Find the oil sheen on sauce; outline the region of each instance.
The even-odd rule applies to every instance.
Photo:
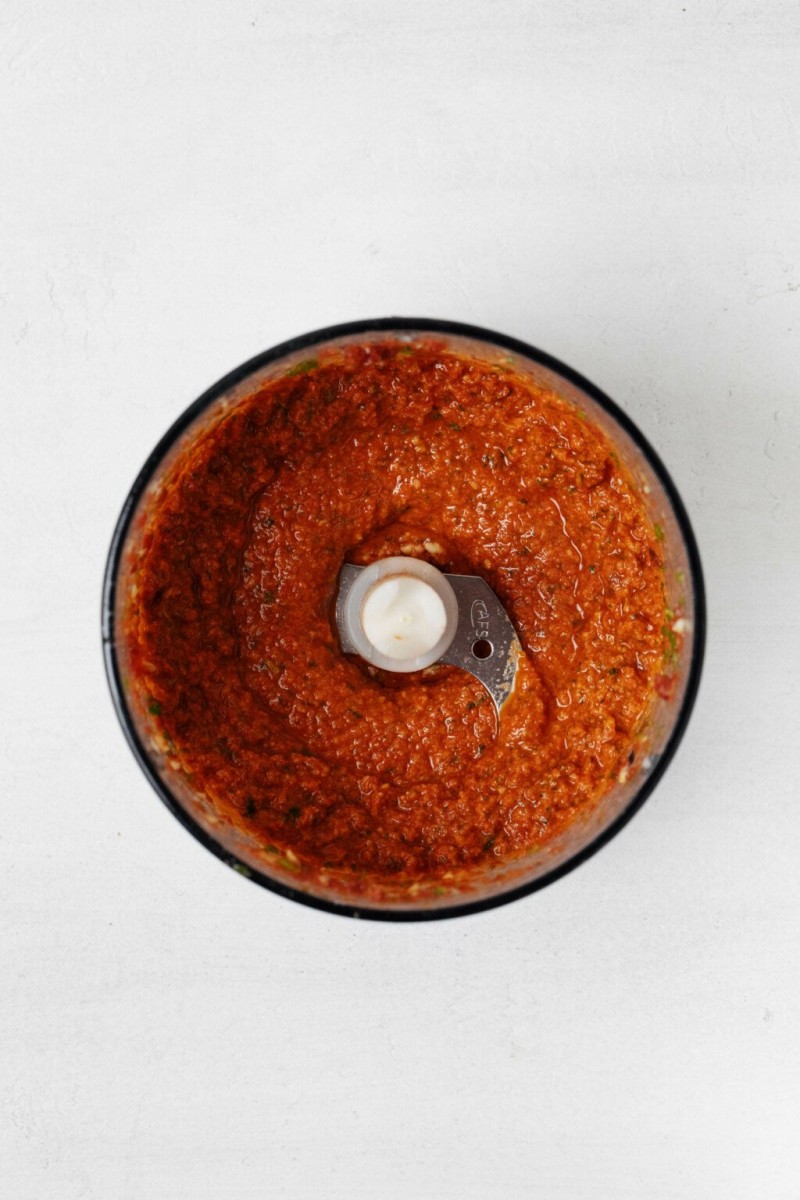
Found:
[[[136,598],[125,627],[130,660],[158,727],[193,788],[295,874],[337,879],[359,893],[379,892],[383,881],[417,887],[464,876],[543,845],[603,795],[636,753],[664,664],[664,590],[662,545],[635,486],[605,436],[573,406],[507,366],[460,356],[435,340],[386,340],[332,349],[271,382],[227,411],[179,452],[151,514],[135,566]],[[414,555],[448,572],[482,575],[503,601],[524,648],[514,693],[498,722],[490,699],[475,678],[449,665],[405,675],[383,672],[341,653],[332,619],[336,582],[343,561],[366,564],[390,555]]]

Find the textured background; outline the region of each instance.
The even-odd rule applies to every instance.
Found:
[[[314,1197],[381,1200],[800,1197],[799,807],[800,402],[800,31],[796,4],[764,0],[421,2],[206,0],[194,5],[138,0],[5,0],[0,17],[2,155],[0,243],[2,615],[0,1156],[4,1193],[16,1200]],[[621,836],[587,865],[537,896],[479,917],[422,926],[375,926],[308,911],[261,891],[227,870],[184,833],[153,796],[124,744],[105,689],[99,645],[99,588],[109,537],[129,483],[160,434],[193,397],[236,363],[289,336],[338,320],[395,313],[442,316],[483,324],[531,341],[580,369],[622,404],[664,455],[694,519],[708,578],[711,624],[706,674],[691,729],[658,792]]]

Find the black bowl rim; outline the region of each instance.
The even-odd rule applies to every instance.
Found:
[[[102,596],[102,634],[105,668],[112,699],[127,741],[144,774],[166,807],[203,846],[239,873],[283,897],[323,911],[355,918],[395,922],[436,920],[479,913],[512,902],[548,886],[586,862],[623,829],[650,796],[667,769],[684,734],[697,697],[706,641],[706,611],[705,590],[698,548],[685,506],[662,460],[635,424],[606,394],[579,373],[551,355],[515,338],[478,326],[434,318],[386,317],[347,322],[302,334],[251,358],[213,384],[175,420],[145,461],[128,494],[114,530],[104,574]],[[116,582],[125,540],[138,503],[159,464],[181,434],[211,404],[224,393],[272,361],[331,340],[365,334],[413,331],[457,336],[486,342],[523,356],[552,371],[585,392],[625,430],[649,464],[668,496],[685,545],[690,569],[695,608],[693,648],[683,700],[672,731],[654,769],[615,820],[573,857],[532,881],[489,897],[428,909],[383,908],[322,899],[266,875],[223,847],[178,803],[159,776],[137,732],[124,695],[114,641]]]

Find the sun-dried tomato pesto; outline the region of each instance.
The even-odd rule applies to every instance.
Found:
[[[665,655],[662,546],[635,487],[605,437],[572,406],[509,368],[461,357],[429,338],[409,344],[387,340],[337,349],[288,373],[238,404],[181,453],[154,510],[136,569],[136,601],[127,630],[132,665],[191,785],[298,871],[352,873],[354,880],[432,880],[539,846],[605,792],[628,761],[651,707]],[[338,571],[345,560],[363,564],[391,554],[418,556],[449,572],[483,575],[504,603],[525,648],[514,693],[498,723],[491,701],[476,679],[456,668],[437,666],[414,676],[384,673],[340,652],[332,617]]]

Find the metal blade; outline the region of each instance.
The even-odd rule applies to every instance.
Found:
[[[455,593],[458,605],[459,619],[453,641],[438,661],[466,670],[482,684],[491,697],[499,717],[503,706],[513,691],[519,659],[522,652],[513,624],[497,595],[482,577],[445,574]],[[342,616],[345,599],[355,581],[365,568],[347,563],[341,567],[336,603],[336,618],[342,649],[346,653],[356,653],[356,648],[349,639]]]

